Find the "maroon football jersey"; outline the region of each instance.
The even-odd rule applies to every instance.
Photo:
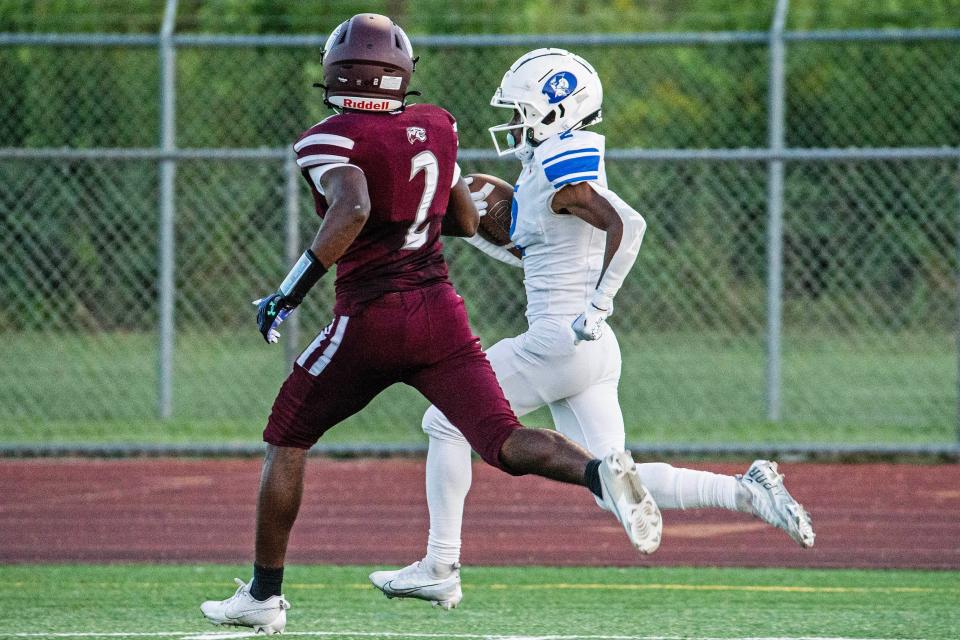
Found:
[[[370,216],[359,236],[337,263],[335,313],[350,316],[366,303],[387,293],[424,287],[447,279],[447,268],[441,252],[440,228],[456,173],[457,137],[455,119],[442,108],[428,104],[417,104],[397,113],[346,112],[329,117],[306,131],[294,146],[298,163],[312,191],[318,216],[325,216],[327,204],[318,184],[308,173],[312,167],[350,164],[358,167],[365,173],[371,204]]]

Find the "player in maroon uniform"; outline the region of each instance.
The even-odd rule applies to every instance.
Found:
[[[445,110],[430,104],[404,105],[415,60],[405,33],[385,16],[360,14],[336,28],[325,46],[323,61],[326,103],[340,111],[305,132],[294,146],[303,175],[310,185],[323,224],[313,242],[275,293],[259,301],[258,325],[267,342],[277,342],[279,325],[330,266],[337,265],[335,318],[301,354],[276,398],[263,438],[268,444],[258,499],[254,579],[225,601],[207,601],[200,607],[210,622],[252,627],[258,631],[282,632],[289,605],[280,590],[288,537],[299,508],[307,451],[326,430],[359,411],[387,386],[401,382],[415,387],[453,421],[484,461],[515,475],[530,473],[590,488],[617,515],[635,545],[639,537],[659,536],[659,512],[641,484],[630,459],[615,455],[599,461],[554,430],[521,429],[469,324],[463,302],[449,283],[439,235],[474,235],[480,218],[456,164],[457,138],[455,121]]]

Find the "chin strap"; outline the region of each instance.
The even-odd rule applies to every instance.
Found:
[[[533,158],[535,150],[534,147],[526,143],[514,149],[514,155],[523,163],[527,163]]]
[[[324,105],[338,113],[341,113],[341,109],[335,105],[330,102],[327,98],[327,86],[320,82],[316,82],[311,85],[315,88],[319,88],[323,90],[324,95],[323,101]]]

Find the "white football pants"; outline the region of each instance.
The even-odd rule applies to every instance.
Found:
[[[614,449],[622,450],[624,446],[624,423],[618,400],[618,386],[621,370],[621,359],[619,346],[613,331],[607,326],[599,340],[574,343],[575,337],[571,325],[573,320],[565,317],[544,317],[533,321],[527,332],[498,342],[485,351],[507,399],[517,416],[523,416],[545,405],[550,408],[556,429],[599,457]],[[439,410],[431,406],[423,418],[423,429],[431,437],[451,442],[466,442],[461,434]]]
[[[542,317],[534,319],[525,333],[499,341],[486,352],[506,397],[517,416],[523,416],[545,405],[549,407],[557,430],[598,457],[625,447],[624,422],[618,399],[618,385],[621,372],[621,356],[616,336],[608,325],[599,340],[575,342],[571,317]],[[423,416],[422,427],[429,437],[426,471],[426,489],[430,518],[427,559],[435,567],[447,566],[459,561],[463,505],[472,480],[471,449],[465,438],[436,407],[431,406]],[[661,508],[683,508],[713,506],[735,509],[736,481],[733,477],[676,468],[662,463],[638,464],[642,480]]]

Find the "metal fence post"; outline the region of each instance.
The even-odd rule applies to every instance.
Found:
[[[781,353],[783,266],[783,230],[784,166],[782,160],[776,159],[768,164],[767,291],[766,381],[766,414],[768,420],[776,422],[781,419]],[[768,134],[770,150],[775,153],[782,152],[784,147],[785,56],[784,29],[789,0],[778,0],[770,33],[770,61],[769,122]]]
[[[957,261],[956,283],[957,297],[956,322],[957,324],[955,329],[956,335],[957,366],[955,384],[956,401],[955,434],[956,442],[960,445],[960,162],[956,164],[957,172],[955,180],[957,192],[957,213],[955,225],[955,257]]]
[[[158,414],[161,419],[171,418],[173,409],[173,360],[175,333],[174,318],[175,293],[174,270],[175,208],[175,160],[168,158],[160,161],[159,200],[159,232],[158,297],[159,329]],[[167,0],[160,41],[160,151],[169,152],[175,148],[175,69],[176,61],[172,35],[176,16],[177,0]]]
[[[291,148],[286,157],[284,165],[285,185],[285,256],[287,265],[292,266],[298,259],[302,251],[299,224],[299,168],[296,162],[296,155]],[[299,335],[300,331],[299,314],[292,314],[285,324],[285,330],[284,352],[287,363],[292,366],[299,353]]]

